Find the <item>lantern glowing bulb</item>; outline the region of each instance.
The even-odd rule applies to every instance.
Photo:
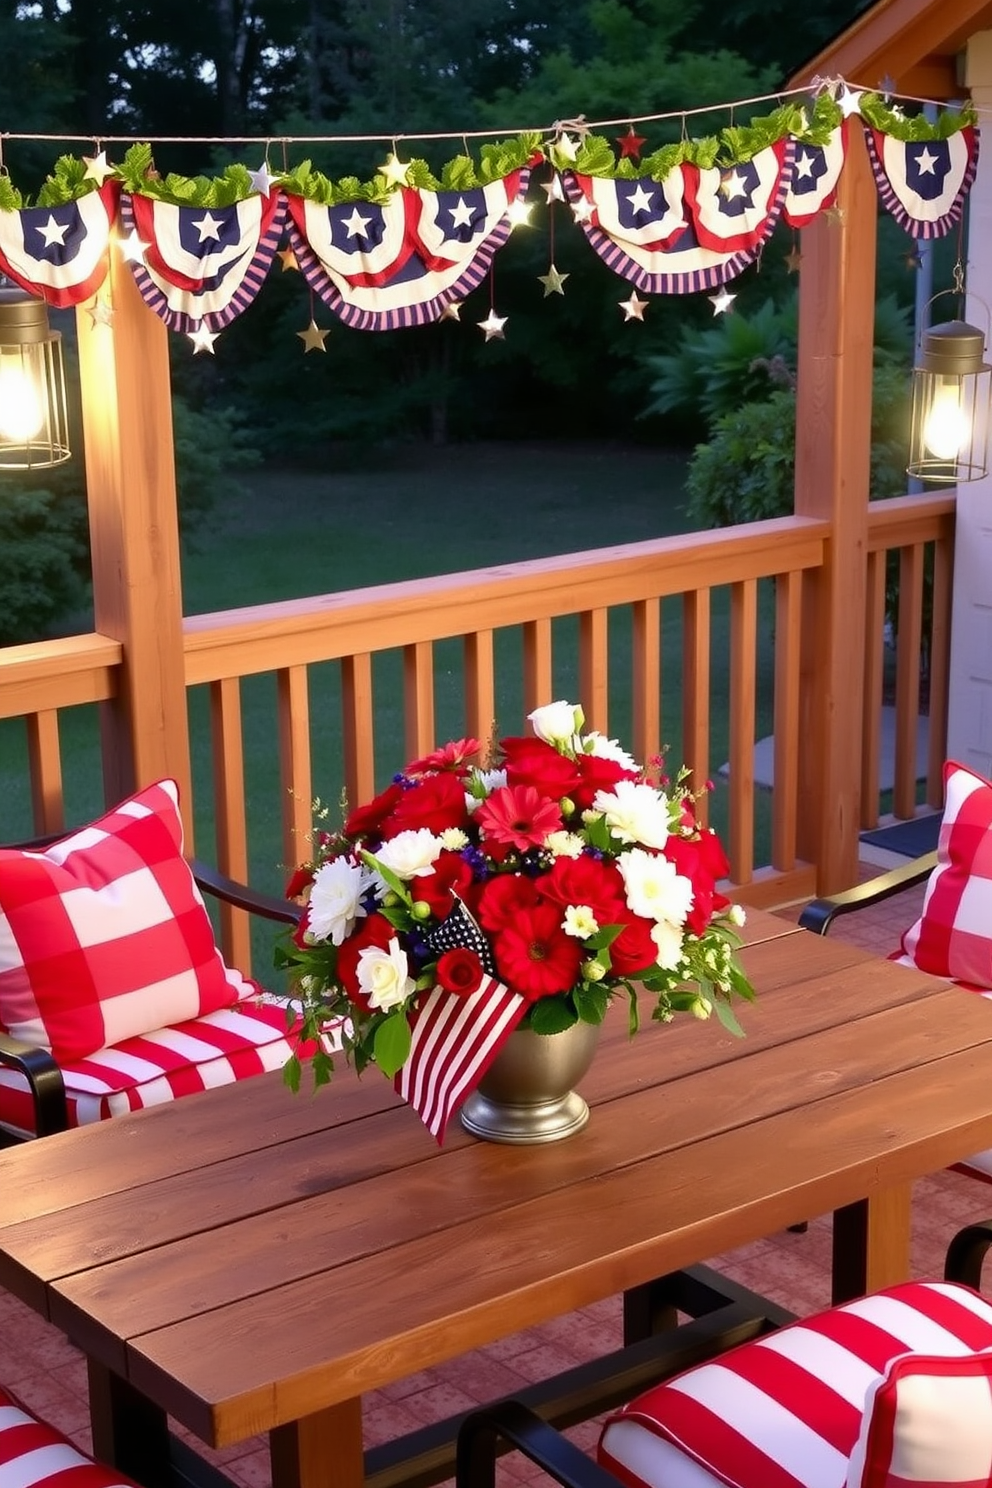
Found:
[[[939,388],[924,423],[922,434],[924,444],[931,454],[941,460],[954,460],[968,443],[971,435],[971,421],[961,405],[959,389],[956,384]]]
[[[37,389],[28,373],[19,363],[19,359],[0,357],[0,437],[12,443],[20,444],[28,442],[39,434],[44,423],[44,409]]]

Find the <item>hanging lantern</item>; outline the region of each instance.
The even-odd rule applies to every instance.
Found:
[[[50,328],[45,302],[12,285],[0,285],[0,471],[44,469],[69,460],[65,382],[60,333]]]
[[[980,479],[986,475],[992,382],[992,368],[985,363],[986,337],[982,330],[958,319],[930,327],[922,333],[919,354],[913,373],[909,475],[936,482],[958,483]],[[942,293],[964,298],[964,270],[960,262],[955,265],[953,289]]]

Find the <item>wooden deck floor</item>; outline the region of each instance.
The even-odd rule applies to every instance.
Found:
[[[475,1354],[408,1378],[365,1399],[366,1439],[370,1445],[518,1388],[620,1344],[619,1299],[610,1299],[540,1328],[507,1338]],[[83,1358],[60,1334],[8,1294],[0,1290],[0,1382],[14,1389],[32,1409],[48,1418],[85,1446],[89,1445],[86,1370]],[[782,1232],[710,1261],[733,1278],[801,1314],[816,1310],[829,1302],[830,1220],[813,1216],[806,1234]],[[965,1223],[992,1213],[992,1188],[962,1174],[945,1172],[918,1183],[914,1195],[913,1273],[918,1276],[941,1274],[945,1247],[953,1233]],[[918,889],[838,923],[832,933],[884,954],[896,944],[900,931],[916,918],[923,891]],[[267,1442],[258,1439],[210,1456],[238,1488],[270,1488]],[[541,1474],[510,1458],[500,1468],[501,1485],[535,1482]],[[583,1445],[593,1445],[597,1424],[588,1423],[570,1433]]]

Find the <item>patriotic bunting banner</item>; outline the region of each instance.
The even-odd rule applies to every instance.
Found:
[[[592,247],[614,272],[650,294],[683,294],[713,288],[736,276],[755,259],[780,216],[788,187],[794,141],[790,137],[756,154],[751,160],[723,171],[684,164],[659,183],[647,178],[618,180],[565,172],[563,178],[567,198],[580,207],[582,227]]]
[[[904,229],[915,238],[930,239],[946,235],[959,221],[978,166],[979,132],[977,127],[967,126],[944,139],[923,141],[902,141],[866,126],[866,134],[875,180],[882,203]]]
[[[119,185],[109,180],[100,187],[73,201],[55,206],[0,212],[0,271],[28,292],[38,295],[54,308],[66,308],[82,303],[96,292],[107,275],[110,228],[116,217]]]
[[[191,332],[201,325],[218,332],[251,304],[263,283],[285,227],[286,205],[283,195],[275,190],[267,196],[255,195],[223,208],[178,206],[138,195],[124,194],[121,201],[121,219],[125,237],[133,231],[147,247],[140,262],[130,261],[135,280],[144,301],[174,331]]]
[[[419,1008],[412,1029],[411,1054],[394,1079],[395,1090],[414,1108],[438,1143],[442,1143],[451,1113],[477,1085],[529,1007],[528,1001],[495,979],[486,975],[477,991],[464,997],[436,987]]]
[[[783,219],[794,228],[803,228],[821,211],[832,206],[836,197],[837,185],[846,159],[849,121],[845,119],[832,133],[827,145],[821,146],[797,140],[792,170],[782,211]]]
[[[364,330],[385,330],[437,321],[450,304],[462,299],[481,282],[497,249],[505,242],[513,226],[507,214],[510,204],[526,195],[530,169],[522,169],[486,186],[458,191],[431,191],[400,187],[385,203],[357,202],[329,207],[289,195],[290,242],[307,283],[347,325]]]

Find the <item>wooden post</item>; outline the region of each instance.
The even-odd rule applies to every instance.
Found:
[[[819,865],[817,892],[827,893],[856,882],[858,859],[862,684],[865,644],[867,511],[870,462],[877,200],[862,129],[853,127],[835,210],[820,214],[802,233],[800,276],[795,508],[797,514],[827,519],[833,524],[825,566],[807,587],[804,604],[801,718],[800,805],[801,855]]]
[[[172,775],[179,783],[189,850],[192,844],[189,748],[184,669],[178,523],[167,333],[164,323],[145,306],[116,244],[112,242],[109,281],[112,323],[95,322],[84,305],[77,312],[79,357],[96,630],[124,643],[123,673],[118,697],[104,705],[101,718],[105,792],[109,803],[158,778]]]

